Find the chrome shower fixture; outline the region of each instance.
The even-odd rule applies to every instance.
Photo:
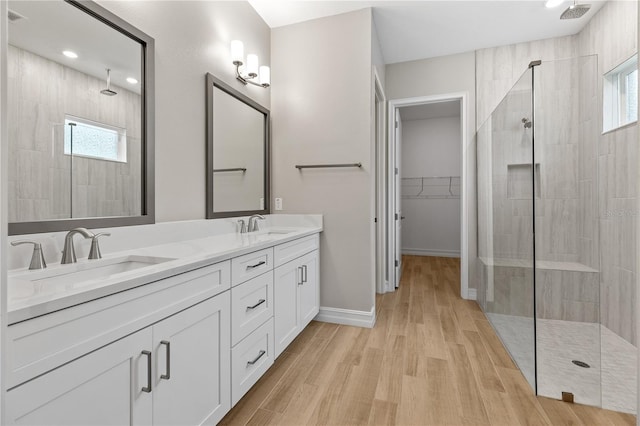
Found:
[[[114,96],[118,93],[110,89],[110,69],[107,69],[107,85],[106,89],[101,90],[101,94],[109,96]]]
[[[574,0],[574,4],[570,6],[561,14],[560,18],[561,20],[570,19],[576,19],[581,17],[588,12],[591,6],[590,4],[576,4],[576,1]]]

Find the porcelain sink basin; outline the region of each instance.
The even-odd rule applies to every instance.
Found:
[[[56,288],[73,288],[80,287],[85,283],[97,280],[104,280],[116,275],[163,263],[174,259],[170,258],[132,255],[88,261],[65,265],[56,265],[40,271],[27,271],[9,275],[9,280],[18,280],[24,283],[30,283],[36,288],[52,290]]]

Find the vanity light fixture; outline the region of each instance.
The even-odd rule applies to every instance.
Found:
[[[270,68],[267,66],[259,66],[259,60],[257,55],[248,53],[246,61],[246,66],[244,66],[244,47],[242,41],[236,40],[231,41],[231,55],[233,63],[236,67],[236,78],[244,84],[250,84],[266,88],[270,86]],[[258,82],[254,81],[258,77]],[[246,71],[246,75],[242,73]]]
[[[66,50],[62,52],[64,56],[68,57],[69,58],[74,59],[78,58],[78,56],[75,52],[68,50]]]
[[[128,83],[133,85],[138,84],[138,80],[132,77],[127,77],[126,80]]]

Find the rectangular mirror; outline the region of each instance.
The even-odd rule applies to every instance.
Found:
[[[269,110],[221,81],[212,75],[207,73],[207,218],[216,218],[238,216],[258,213],[269,214]]]
[[[8,78],[9,192],[9,234],[21,234],[67,230],[78,226],[103,227],[154,223],[153,176],[153,39],[98,5],[88,1],[10,1],[8,5],[9,13]]]

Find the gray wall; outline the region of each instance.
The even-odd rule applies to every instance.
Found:
[[[416,179],[402,180],[402,213],[405,218],[402,224],[402,252],[411,254],[438,255],[460,257],[460,198],[412,198],[422,190],[424,195],[439,195],[448,193],[450,183],[447,179],[426,180],[425,184],[437,187],[423,187]],[[461,151],[460,116],[415,120],[403,120],[402,125],[401,178],[408,178],[438,176],[457,176],[451,183],[455,186],[452,191],[455,195],[460,193]]]
[[[11,124],[9,132],[9,152],[14,161],[9,162],[9,222],[18,222],[77,217],[94,217],[139,215],[141,210],[141,111],[139,94],[114,86],[117,96],[109,97],[99,94],[105,86],[104,81],[14,46],[9,46],[8,53],[8,119]],[[72,174],[70,157],[64,154],[64,122],[67,114],[127,130],[127,163],[107,161],[74,156]]]
[[[636,159],[638,151],[638,124],[613,131],[599,137],[597,158],[599,186],[598,191],[600,235],[600,297],[601,323],[630,342],[637,345],[635,300],[637,296],[638,253],[635,246],[638,236],[636,204],[638,199],[637,164]],[[604,74],[637,52],[637,2],[619,1],[609,1],[583,30],[577,39],[579,55],[598,54],[598,74]],[[597,105],[602,105],[602,78],[598,78]],[[602,128],[602,114],[597,121],[598,135]]]
[[[476,288],[479,275],[479,268],[477,260],[476,243],[477,224],[476,213],[475,151],[476,110],[475,81],[475,52],[466,53],[422,60],[391,64],[386,66],[386,95],[389,100],[442,94],[458,92],[464,92],[468,93],[467,116],[467,145],[463,152],[466,157],[467,169],[467,181],[462,183],[468,187],[467,209],[469,262],[468,271],[464,272],[468,274],[468,288]]]
[[[372,56],[371,9],[363,10],[272,29],[272,132],[273,196],[283,198],[283,213],[322,213],[324,217],[324,231],[321,235],[321,306],[370,312],[374,304],[374,287],[372,253],[372,166],[371,162],[372,134],[372,82],[371,78]],[[295,164],[348,163],[361,161],[363,168],[296,170]]]
[[[101,5],[148,34],[155,39],[156,59],[156,186],[156,222],[205,218],[205,151],[206,147],[205,86],[205,75],[208,71],[269,109],[271,89],[243,85],[235,79],[235,69],[231,62],[229,49],[231,40],[238,39],[244,41],[245,53],[257,53],[261,64],[272,66],[270,58],[270,29],[247,2],[159,1],[155,2],[117,0],[113,1],[98,0]]]

